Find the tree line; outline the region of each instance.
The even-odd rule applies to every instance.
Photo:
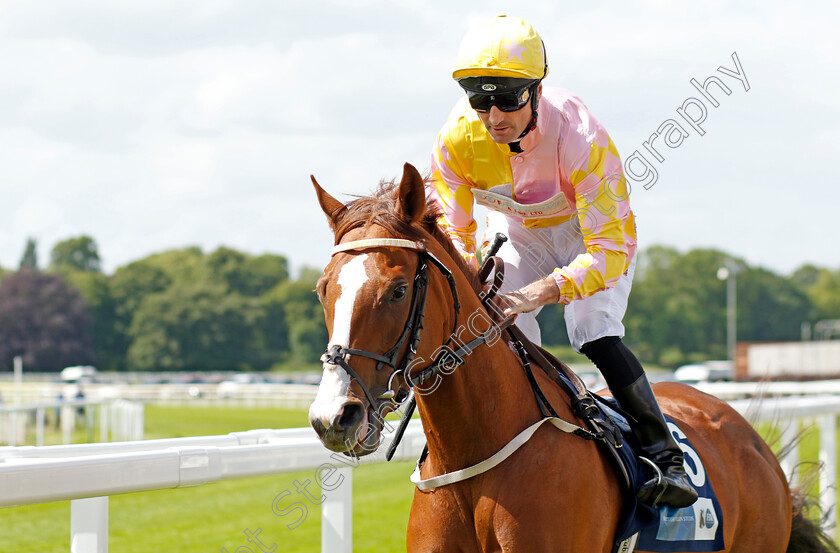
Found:
[[[110,275],[103,274],[96,242],[86,235],[57,243],[44,270],[39,269],[34,241],[29,239],[18,271],[3,271],[0,280],[0,370],[10,370],[13,357],[20,354],[28,371],[56,371],[66,366],[91,364],[105,370],[159,371],[266,370],[279,363],[316,362],[328,340],[321,308],[313,289],[321,271],[305,268],[296,279],[290,279],[288,263],[284,256],[270,254],[255,256],[224,247],[207,254],[196,247],[165,251],[125,265]]]
[[[739,342],[793,341],[802,339],[803,325],[810,329],[819,320],[840,319],[840,271],[805,264],[787,278],[760,267],[751,267],[745,261],[715,249],[695,249],[683,254],[667,246],[652,246],[640,252],[626,316],[624,320],[626,331],[625,339],[642,361],[673,368],[686,363],[727,358],[726,282],[717,278],[718,269],[730,265],[736,272],[737,338]],[[550,310],[540,314],[543,335],[560,336],[568,344],[561,310]]]
[[[255,256],[224,247],[207,254],[196,247],[165,251],[125,265],[110,275],[103,273],[96,243],[90,236],[80,236],[56,243],[44,268],[39,267],[35,240],[28,240],[17,271],[0,269],[0,370],[11,370],[13,357],[22,355],[27,371],[57,371],[66,366],[90,364],[106,370],[158,371],[267,370],[280,365],[316,363],[328,340],[322,311],[313,289],[322,271],[304,268],[296,278],[290,278],[287,258],[272,254]],[[840,319],[840,271],[805,265],[786,278],[715,249],[698,249],[683,253],[665,246],[653,246],[640,253],[625,323],[626,339],[643,362],[672,367],[705,359],[726,357],[726,283],[717,278],[717,270],[728,263],[737,269],[737,329],[739,341],[799,340],[804,327],[826,319]],[[568,345],[561,306],[547,306],[539,316],[545,345]]]

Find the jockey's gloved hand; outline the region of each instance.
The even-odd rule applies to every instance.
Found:
[[[560,291],[554,279],[549,276],[527,285],[515,291],[504,294],[498,294],[491,300],[495,307],[491,308],[495,317],[504,318],[516,314],[529,312],[549,303],[557,303],[560,298]]]

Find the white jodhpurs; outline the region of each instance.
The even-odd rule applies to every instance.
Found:
[[[553,227],[532,229],[523,228],[519,222],[495,211],[490,211],[487,217],[487,226],[483,242],[491,241],[496,232],[503,232],[509,238],[497,255],[505,261],[505,277],[501,292],[509,293],[552,273],[554,269],[567,266],[580,254],[586,252],[582,236],[577,227],[568,222]],[[628,269],[620,278],[615,287],[598,292],[584,299],[573,301],[564,307],[564,315],[569,339],[574,350],[579,353],[582,345],[606,336],[623,337],[625,329],[622,320],[626,310],[636,262],[634,257]],[[514,322],[534,343],[541,344],[541,334],[536,318],[541,308],[529,313],[520,313]]]

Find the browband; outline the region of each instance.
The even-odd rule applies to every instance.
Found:
[[[407,248],[419,251],[426,251],[425,245],[421,243],[405,239],[391,238],[381,238],[377,239],[366,239],[348,242],[336,245],[331,252],[331,256],[344,251],[356,249],[361,249],[373,247],[400,247]]]

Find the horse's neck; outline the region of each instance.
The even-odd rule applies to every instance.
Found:
[[[535,396],[518,357],[508,346],[506,331],[489,345],[481,345],[463,355],[464,363],[456,368],[434,377],[437,382],[426,385],[424,391],[416,392],[418,409],[422,418],[430,454],[436,472],[455,470],[481,461],[494,454],[525,428],[542,417]],[[456,315],[456,328],[449,340],[453,352],[483,332],[493,324],[463,274],[453,273],[461,302],[460,315]],[[439,278],[430,297],[449,298],[449,286]],[[552,401],[553,407],[563,416],[571,416],[567,401]],[[453,328],[452,321],[445,318],[439,322],[426,321],[430,329],[440,323],[445,328]],[[435,251],[435,255],[449,266],[445,252]],[[450,305],[440,309],[444,313],[453,313]]]
[[[429,393],[418,395],[418,404],[426,433],[430,453],[439,471],[455,470],[478,462],[497,452],[517,434],[541,417],[535,396],[517,356],[511,351],[503,334],[492,346],[480,346],[464,358],[465,362],[450,374],[442,375],[438,386]],[[562,413],[566,403],[554,406]]]

